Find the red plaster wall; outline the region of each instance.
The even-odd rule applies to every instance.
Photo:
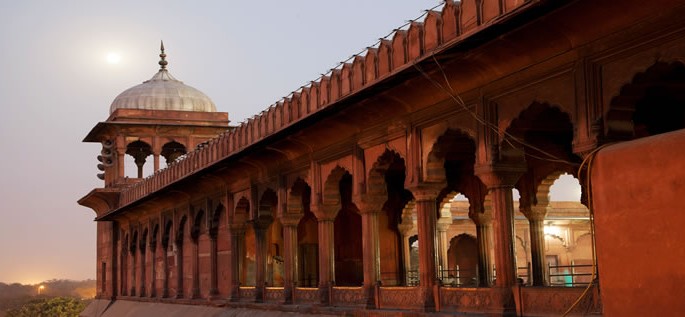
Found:
[[[685,291],[685,242],[682,230],[685,226],[685,167],[685,129],[674,132],[641,139],[608,147],[599,153],[592,168],[592,186],[596,228],[596,238],[601,294],[604,307],[604,316],[685,316],[685,301],[682,297]]]

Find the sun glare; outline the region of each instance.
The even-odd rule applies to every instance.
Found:
[[[121,56],[119,53],[113,52],[111,52],[106,55],[106,59],[107,63],[112,64],[118,64],[121,60]]]

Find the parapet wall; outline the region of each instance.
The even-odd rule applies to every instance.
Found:
[[[592,204],[594,209],[599,273],[601,277],[601,294],[605,316],[685,316],[685,302],[682,297],[685,280],[685,247],[682,230],[685,226],[685,201],[682,196],[685,191],[685,171],[682,166],[685,161],[685,129],[673,132],[614,145],[600,151],[592,167]]]
[[[135,184],[122,190],[119,206],[123,207],[167,185],[194,173],[200,169],[229,156],[322,109],[328,107],[342,99],[358,91],[409,67],[417,61],[432,55],[438,50],[455,44],[509,15],[523,11],[531,1],[515,0],[465,0],[458,2],[447,0],[440,11],[427,11],[422,22],[411,21],[406,30],[396,30],[389,40],[380,40],[377,45],[343,63],[324,76],[297,91],[231,130],[210,141],[205,145],[187,154],[184,159],[176,162]]]

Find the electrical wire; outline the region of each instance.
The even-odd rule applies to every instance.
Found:
[[[616,143],[608,143],[598,147],[589,153],[585,158],[578,169],[578,175],[581,175],[584,166],[587,163],[585,184],[586,182],[587,196],[587,205],[590,216],[590,230],[592,242],[592,257],[593,269],[590,281],[584,291],[564,313],[562,317],[567,316],[582,300],[588,293],[593,286],[597,275],[596,242],[595,234],[594,211],[592,204],[592,194],[591,181],[592,163],[598,152],[608,146],[615,144]]]
[[[370,49],[375,47],[379,45],[382,41],[387,39],[398,31],[401,30],[425,16],[430,12],[444,5],[446,3],[441,0],[440,3],[428,9],[424,10],[422,14],[417,17],[413,19],[408,20],[402,25],[392,30],[384,36],[378,39],[372,44],[368,46],[356,53],[351,55],[346,59],[338,63],[328,71],[319,75],[316,79],[302,85],[296,90],[291,92],[287,95],[281,98],[266,109],[273,107],[279,103],[285,101],[288,97],[293,96],[296,92],[301,90],[304,88],[311,86],[314,81],[320,81],[324,77],[332,73],[334,70],[339,68],[350,61],[366,52]]]
[[[454,100],[456,104],[460,106],[474,118],[475,120],[493,131],[508,144],[514,148],[518,148],[510,141],[514,141],[522,146],[532,149],[548,157],[548,159],[533,155],[527,152],[525,154],[537,159],[560,163],[568,164],[574,166],[579,165],[577,163],[562,159],[516,137],[506,131],[500,131],[498,127],[492,123],[482,118],[475,112],[468,108],[463,100],[452,86],[443,68],[434,55],[431,56],[431,57],[441,73],[446,85],[449,89],[446,88],[429,75],[419,66],[415,63],[412,64],[420,73],[438,88],[442,90],[450,96],[450,98]]]

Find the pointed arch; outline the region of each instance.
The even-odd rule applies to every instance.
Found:
[[[308,206],[311,200],[311,188],[302,178],[298,177],[295,181],[293,185],[288,192],[287,201],[286,214],[298,214],[303,215],[305,207],[306,205],[308,209]]]
[[[604,133],[607,140],[625,140],[663,133],[685,128],[685,65],[680,61],[667,62],[657,61],[643,72],[637,73],[630,82],[621,87],[619,95],[612,98],[606,116]]]
[[[473,174],[473,166],[475,163],[476,144],[474,139],[467,133],[459,129],[455,129],[449,128],[434,143],[428,155],[426,162],[425,173],[427,181],[436,182],[446,182],[457,183],[459,176]]]
[[[206,230],[205,212],[203,208],[200,208],[196,213],[193,220],[191,231],[191,237],[194,241],[196,244],[200,235],[204,233]]]
[[[331,206],[337,206],[341,205],[340,184],[341,180],[347,175],[351,175],[349,171],[342,167],[338,165],[332,170],[326,179],[324,184],[323,195],[323,201],[324,205]]]
[[[167,164],[171,164],[173,162],[178,158],[183,155],[187,154],[187,147],[184,145],[176,141],[170,141],[163,145],[160,155],[165,158]]]
[[[452,238],[449,242],[449,247],[447,252],[448,256],[448,268],[447,272],[448,278],[444,279],[454,286],[458,286],[473,287],[477,286],[478,251],[478,244],[476,236],[466,233],[462,233]]]

